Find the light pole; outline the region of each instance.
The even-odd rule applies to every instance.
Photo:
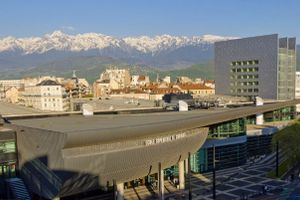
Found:
[[[189,191],[189,200],[192,200],[192,193],[191,178],[191,162],[190,164],[191,160],[191,154],[189,151],[188,156],[188,177]]]
[[[216,172],[215,167],[216,169],[215,162],[216,164],[215,155],[215,145],[213,145],[213,199],[215,200],[216,198]]]
[[[276,176],[278,179],[279,175],[279,141],[276,141]]]

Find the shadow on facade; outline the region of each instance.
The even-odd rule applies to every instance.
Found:
[[[53,170],[48,167],[48,156],[43,156],[32,160],[27,161],[20,169],[20,176],[23,180],[29,191],[32,195],[34,199],[52,199],[56,197],[60,197],[62,199],[81,199],[85,196],[107,194],[106,188],[100,186],[100,182],[99,177],[91,174],[81,172],[61,170]]]

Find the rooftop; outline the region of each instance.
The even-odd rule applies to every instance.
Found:
[[[36,85],[39,86],[47,86],[60,85],[60,84],[55,81],[48,79],[49,80],[45,80],[41,82],[38,84]]]
[[[108,142],[133,139],[145,137],[159,136],[176,131],[193,129],[227,121],[270,111],[300,103],[300,100],[293,100],[293,101],[270,104],[256,107],[254,106],[249,106],[237,108],[228,108],[201,110],[198,110],[186,112],[172,112],[162,113],[140,114],[101,115],[87,116],[77,115],[29,119],[11,120],[12,124],[22,126],[53,131],[67,134],[70,139],[70,146],[96,142]],[[83,138],[83,133],[87,136]]]
[[[43,111],[32,108],[27,107],[14,104],[5,102],[0,102],[0,114],[3,115],[20,114],[18,115],[25,114],[42,113],[43,113]]]

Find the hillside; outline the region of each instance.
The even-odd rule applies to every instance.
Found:
[[[130,65],[122,61],[108,57],[88,56],[86,57],[74,57],[44,64],[37,67],[34,67],[22,69],[16,69],[1,71],[0,75],[0,79],[16,79],[26,77],[31,77],[43,75],[52,75],[64,77],[72,77],[72,71],[75,70],[78,77],[84,77],[91,83],[99,78],[99,74],[103,72],[107,68],[112,67],[125,68],[129,69],[132,75],[137,74],[142,74],[150,76],[150,80],[155,80],[158,74],[161,78],[165,76],[170,75],[173,81],[178,76],[188,76],[194,78],[213,78],[213,65],[211,61],[206,64],[196,64],[184,69],[172,70],[163,70],[151,67],[144,65]]]

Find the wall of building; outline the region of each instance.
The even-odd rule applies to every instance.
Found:
[[[278,85],[277,83],[278,90],[278,94],[277,99],[281,100],[288,99],[294,99],[295,95],[295,82],[296,60],[296,39],[294,38],[280,38],[279,40],[278,61]]]
[[[278,37],[277,33],[272,35],[262,36],[227,41],[217,42],[215,44],[215,68],[216,94],[249,96],[255,96],[257,95],[263,98],[270,99],[277,99],[277,73],[278,51]],[[258,81],[258,85],[251,85],[241,86],[241,82],[250,82],[254,83]],[[254,72],[249,72],[248,68],[258,68],[258,71]],[[258,61],[257,64],[248,65],[247,61]],[[244,72],[233,72],[233,69],[245,69]],[[242,90],[246,89],[247,91],[242,93],[236,90]],[[234,66],[233,62],[240,62]],[[248,88],[253,90],[252,92],[248,92]]]
[[[38,129],[14,125],[9,125],[16,130],[18,141],[18,150],[21,156],[19,158],[19,167],[26,184],[32,188],[33,192],[46,198],[51,199],[57,196],[66,196],[91,190],[99,189],[106,186],[108,181],[111,186],[114,179],[120,182],[130,181],[145,176],[150,173],[154,174],[158,172],[158,163],[161,162],[163,169],[176,164],[179,159],[183,160],[187,158],[189,152],[195,152],[197,148],[203,144],[207,136],[207,128],[202,128],[185,131],[172,132],[167,135],[161,136],[141,138],[133,140],[121,142],[105,143],[81,146],[67,147],[66,143],[68,138],[65,134],[52,131]]]
[[[216,164],[217,169],[222,169],[241,165],[246,163],[247,155],[247,149],[246,126],[246,119],[239,119],[235,120],[210,126],[209,129],[208,139],[201,148],[196,153],[192,155],[191,163],[192,171],[197,173],[204,172],[212,170],[213,162],[213,146],[215,146],[216,158],[219,161]]]
[[[66,100],[63,96],[64,90],[61,85],[43,85],[41,86],[37,86],[27,87],[25,88],[25,92],[23,93],[25,104],[25,106],[36,108],[41,110],[56,111],[64,111],[68,109]]]

